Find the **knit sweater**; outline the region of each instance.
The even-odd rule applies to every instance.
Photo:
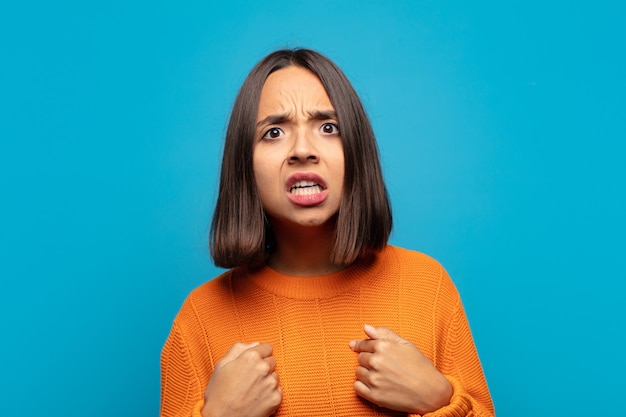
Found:
[[[388,245],[383,251],[359,261],[339,272],[318,277],[295,277],[282,274],[266,266],[258,270],[235,268],[195,289],[189,296],[175,319],[161,356],[162,385],[161,417],[185,416],[200,417],[205,389],[216,363],[237,342],[266,342],[272,345],[284,397],[275,416],[393,416],[406,414],[385,409],[359,398],[353,388],[358,357],[348,346],[349,341],[364,338],[363,323],[387,327],[416,345],[451,382],[454,391],[450,405],[427,415],[440,417],[494,416],[494,409],[459,296],[452,282],[441,265],[427,255]]]

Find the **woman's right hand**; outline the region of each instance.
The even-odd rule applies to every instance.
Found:
[[[256,343],[249,344],[239,343],[234,344],[224,357],[218,361],[205,391],[205,404],[202,410],[202,417],[240,416],[267,417],[274,413],[277,409],[282,399],[282,390],[279,385],[278,376],[275,371],[276,361],[272,354],[272,347],[268,343]]]

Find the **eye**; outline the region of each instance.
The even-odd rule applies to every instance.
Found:
[[[330,135],[335,135],[339,134],[339,129],[337,125],[334,123],[328,122],[323,124],[320,128],[320,131],[325,134]]]
[[[273,127],[266,131],[262,138],[263,139],[274,139],[278,138],[284,134],[283,130],[281,128]]]

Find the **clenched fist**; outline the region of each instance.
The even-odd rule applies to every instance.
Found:
[[[254,343],[250,344],[236,343],[217,364],[205,391],[205,404],[202,410],[203,417],[237,416],[258,417],[268,417],[276,411],[282,399],[282,392],[277,374],[275,371],[276,361],[272,354],[272,347],[266,343]]]
[[[399,411],[422,414],[434,411],[449,404],[452,393],[452,387],[448,381],[420,351],[413,343],[404,339],[386,327],[373,327],[365,324],[364,330],[369,339],[354,340],[349,343],[350,348],[358,354],[358,364],[354,389],[359,396],[380,406]]]

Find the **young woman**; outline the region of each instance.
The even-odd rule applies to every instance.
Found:
[[[459,296],[445,270],[427,255],[387,245],[392,219],[373,132],[360,100],[345,76],[327,57],[308,49],[275,51],[259,62],[247,77],[234,104],[225,142],[219,194],[211,231],[211,252],[216,265],[232,269],[193,291],[180,309],[162,352],[162,416],[380,416],[385,415],[494,416],[494,409]]]

